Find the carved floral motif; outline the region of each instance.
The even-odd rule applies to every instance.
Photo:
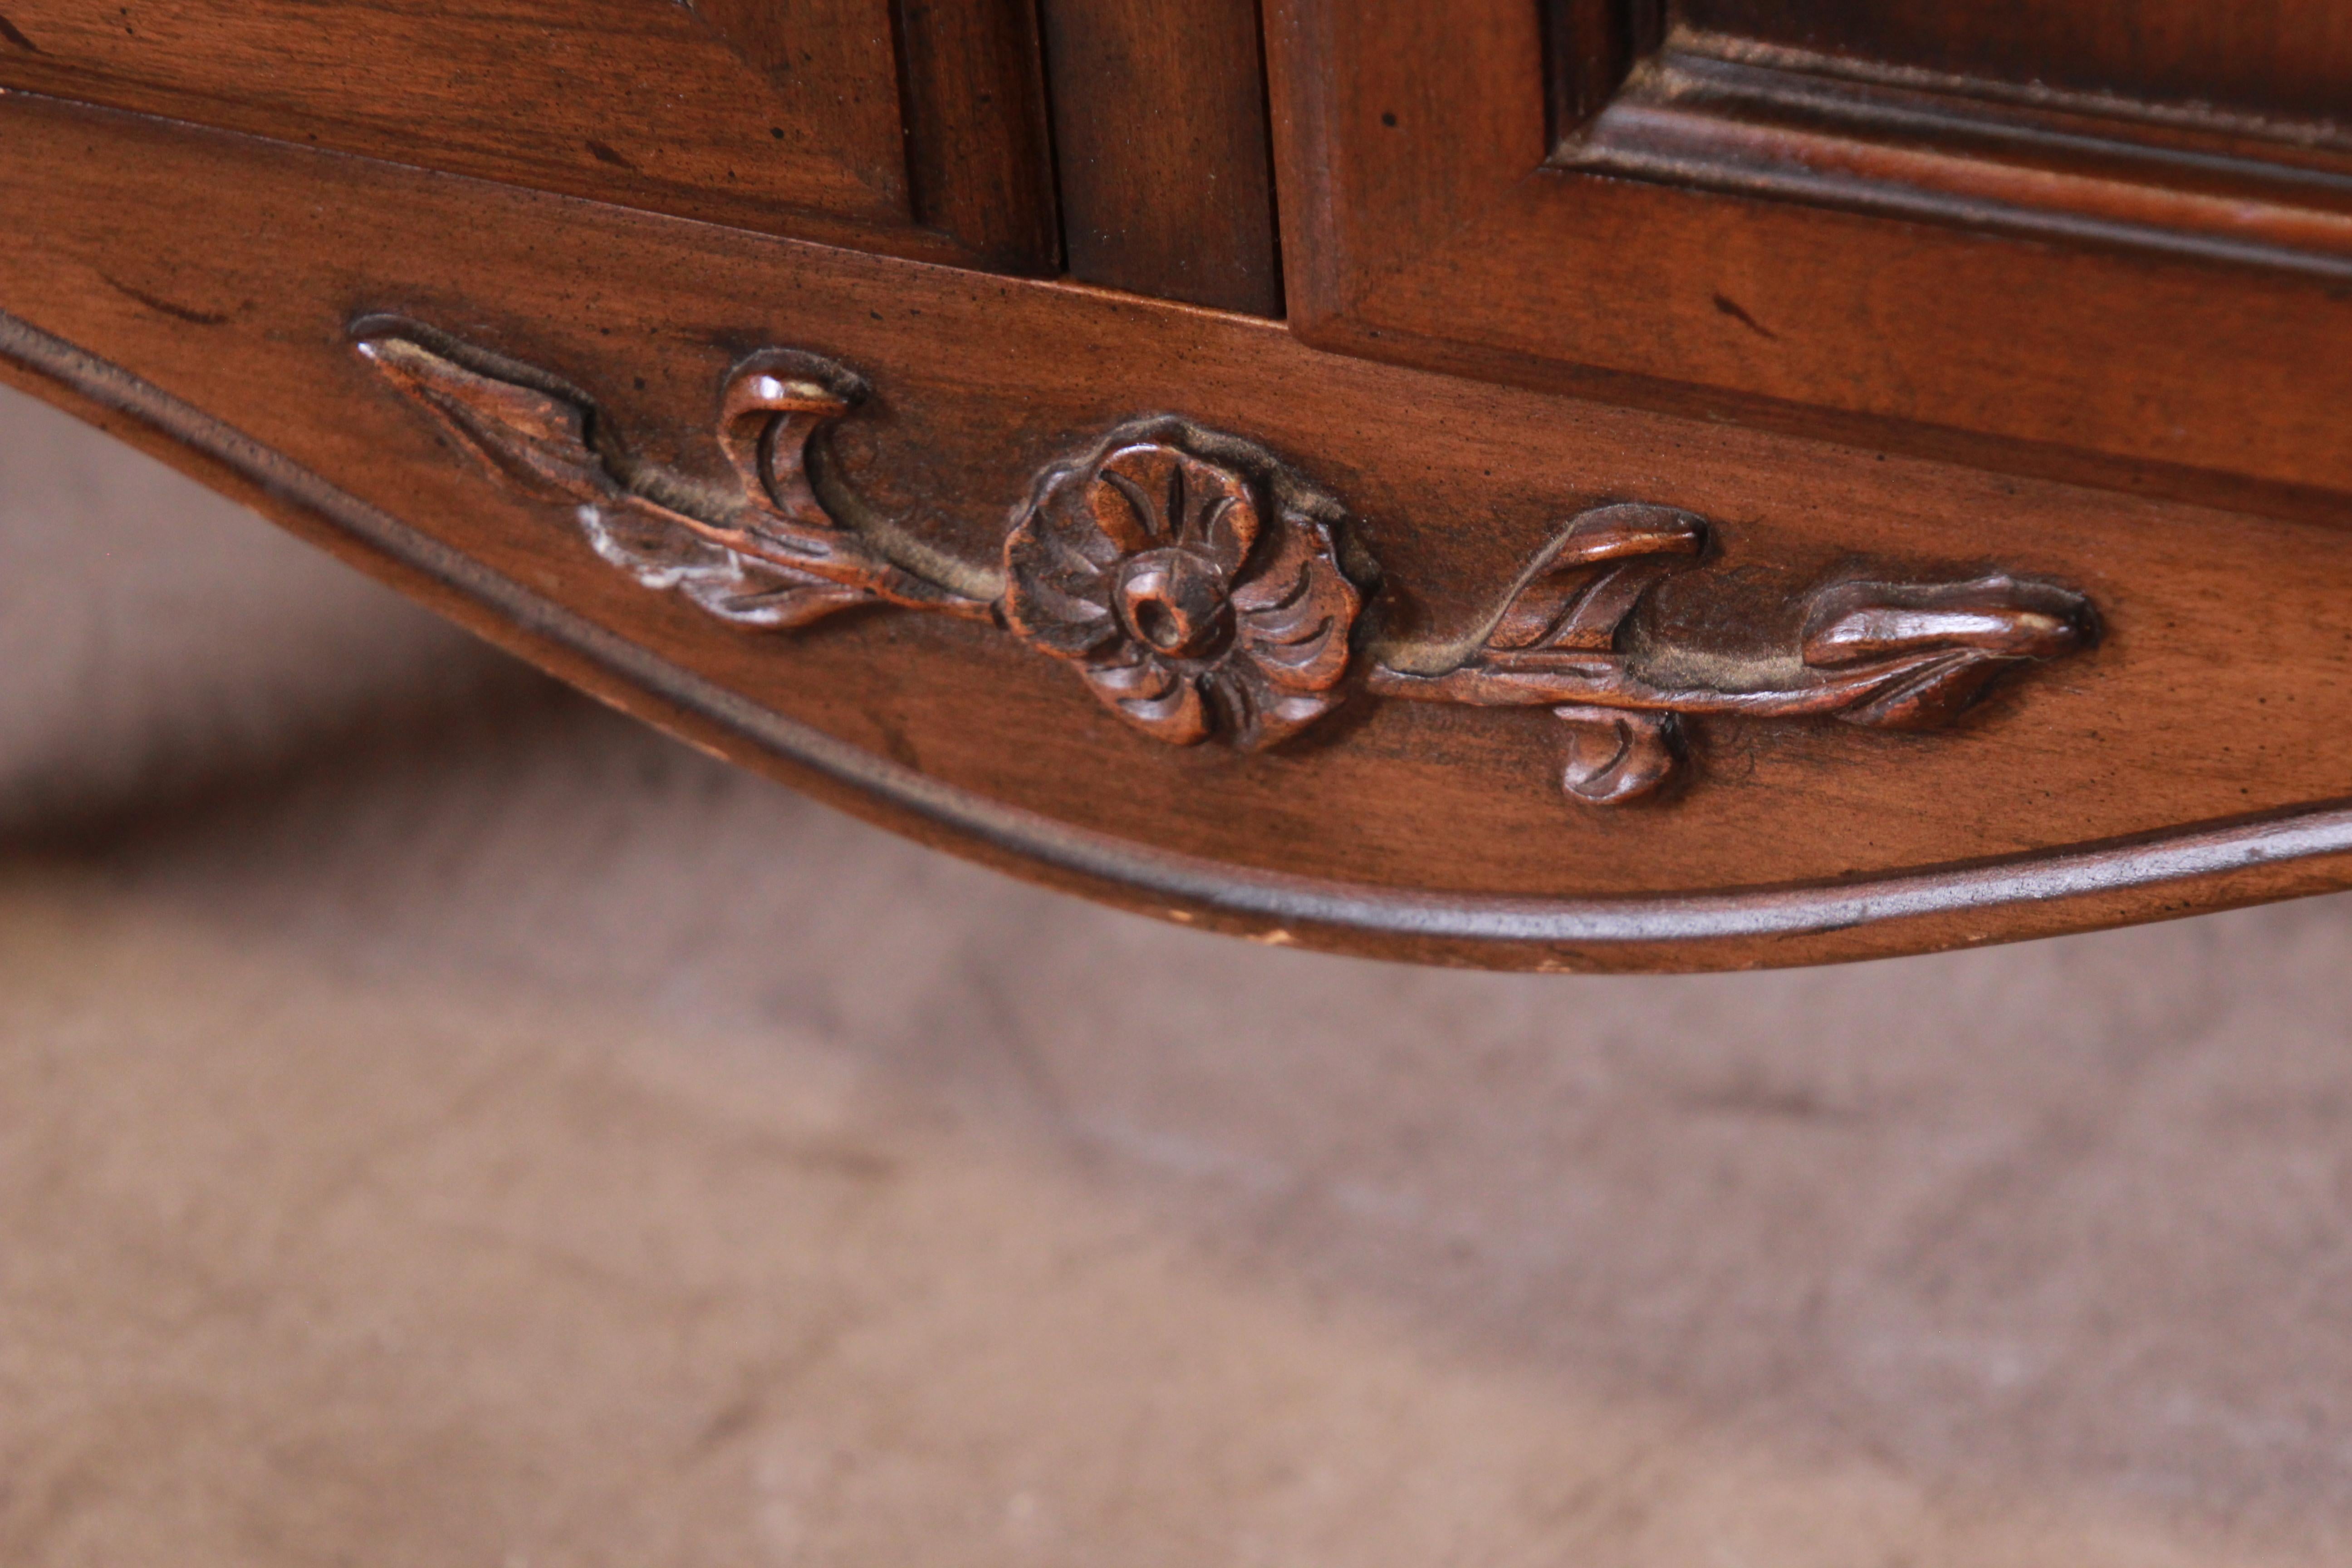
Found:
[[[1706,523],[1692,514],[1653,506],[1612,505],[1575,517],[1526,568],[1485,626],[1462,641],[1433,647],[1391,646],[1373,667],[1367,685],[1383,696],[1485,706],[1548,706],[1570,731],[1562,785],[1572,797],[1595,805],[1622,804],[1653,792],[1677,770],[1683,722],[1709,713],[1761,718],[1830,716],[1866,728],[1931,729],[1951,722],[2004,671],[2065,654],[2088,643],[2095,627],[2086,599],[2055,584],[1999,574],[1950,583],[1897,584],[1854,578],[1822,584],[1805,595],[1798,647],[1768,657],[1732,658],[1651,637],[1638,617],[1648,595],[1664,577],[1698,564],[1707,546]]]
[[[1006,542],[1004,616],[1011,628],[1040,648],[1073,661],[1096,695],[1115,711],[1162,741],[1189,745],[1221,729],[1244,751],[1285,739],[1337,705],[1360,595],[1340,569],[1331,531],[1337,505],[1284,504],[1275,483],[1253,483],[1246,453],[1228,450],[1222,464],[1196,448],[1221,444],[1175,419],[1123,426],[1084,458],[1048,468]]]
[[[1217,735],[1244,752],[1286,740],[1341,703],[1369,565],[1345,568],[1344,510],[1260,447],[1170,416],[1133,421],[1041,473],[1006,537],[1000,567],[958,560],[872,508],[831,472],[819,436],[864,396],[863,383],[843,367],[805,353],[773,351],[740,364],[723,387],[717,435],[732,482],[714,488],[634,457],[584,393],[545,373],[409,322],[375,319],[354,326],[358,351],[489,468],[535,497],[567,503],[592,548],[649,588],[679,592],[702,610],[741,626],[782,631],[855,607],[885,605],[986,620],[1071,665],[1107,708],[1159,741],[1189,745]],[[1605,806],[1650,795],[1681,766],[1684,725],[1700,717],[1833,717],[1855,725],[1920,730],[1950,722],[2004,672],[2076,651],[2095,635],[2090,605],[2072,589],[2001,573],[1927,584],[1847,577],[1806,594],[1795,647],[1762,656],[1690,647],[1652,629],[1643,612],[1658,583],[1701,564],[1711,544],[1705,520],[1667,507],[1617,503],[1578,514],[1537,553],[1480,624],[1452,641],[1370,640],[1365,688],[1380,696],[1486,707],[1546,706],[1567,730],[1562,784],[1572,799]]]
[[[478,458],[532,495],[573,504],[575,520],[597,553],[652,588],[677,590],[708,612],[743,625],[784,630],[875,601],[987,618],[987,600],[924,576],[888,559],[866,534],[843,525],[814,492],[805,452],[811,437],[864,396],[863,384],[841,367],[814,355],[780,352],[756,356],[737,368],[723,388],[718,439],[733,472],[734,488],[717,492],[631,458],[619,449],[587,395],[534,369],[408,323],[362,322],[354,346],[390,380],[428,410]]]

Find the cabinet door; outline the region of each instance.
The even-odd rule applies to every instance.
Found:
[[[1274,0],[1267,16],[1292,318],[1318,346],[2036,471],[2189,495],[2243,497],[2252,479],[2285,503],[2352,488],[2352,447],[2340,423],[2352,382],[2352,14],[2330,0],[2012,0],[1961,7],[1908,0]]]
[[[0,33],[0,85],[165,115],[204,124],[673,214],[932,259],[1028,272],[1052,270],[1059,254],[1034,13],[1020,0],[502,0],[497,6],[453,5],[435,0],[10,0]]]

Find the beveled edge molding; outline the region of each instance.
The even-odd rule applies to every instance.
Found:
[[[1685,30],[1633,65],[1608,99],[1558,142],[1546,166],[1693,190],[1780,200],[1917,222],[2342,279],[2352,275],[2352,149],[2315,121],[2265,121],[2208,110],[2170,111],[2125,99],[2046,89],[1996,91],[1930,71],[1853,60],[1736,37]]]
[[[2232,880],[2300,861],[2352,857],[2352,800],[2330,800],[2252,820],[2195,825],[2133,842],[2077,845],[1967,866],[1902,872],[1855,882],[1673,895],[1552,898],[1414,892],[1238,868],[1069,826],[941,782],[740,698],[485,566],[136,374],[0,310],[0,358],[30,373],[32,384],[136,421],[200,474],[233,476],[289,518],[317,519],[386,568],[452,588],[515,652],[579,660],[570,675],[613,694],[647,693],[684,732],[740,736],[750,757],[767,757],[902,827],[928,826],[984,860],[1167,918],[1210,918],[1267,941],[1437,959],[1500,961],[1537,968],[1605,964],[1610,949],[1660,948],[1684,967],[1808,962],[1822,956],[1818,944],[1874,927],[2029,907],[2046,911],[2090,904],[2090,919],[2071,923],[2190,912],[2280,894],[2273,881],[2235,889]],[[1968,940],[1948,929],[1832,951],[1829,956],[1879,956]],[[2196,884],[2202,893],[2119,915],[2105,902],[2168,884]],[[2330,886],[2352,885],[2350,864],[2326,879]]]
[[[723,382],[715,437],[733,480],[718,489],[637,458],[585,392],[548,373],[411,321],[377,315],[352,323],[355,350],[492,472],[535,499],[567,505],[593,551],[650,589],[678,592],[709,615],[745,627],[787,631],[846,610],[882,605],[984,621],[1071,665],[1102,704],[1156,740],[1191,745],[1217,734],[1243,752],[1284,742],[1343,703],[1360,614],[1379,571],[1349,541],[1345,507],[1259,445],[1170,415],[1132,418],[1037,475],[994,563],[961,561],[869,505],[835,470],[822,437],[866,392],[849,369],[801,350],[768,349],[740,361]],[[1568,733],[1562,787],[1573,801],[1615,805],[1653,795],[1678,771],[1684,724],[1702,716],[1838,719],[1868,728],[1926,729],[1949,724],[2001,673],[2074,652],[2095,636],[2089,602],[2068,588],[2000,573],[1937,583],[1833,580],[1805,595],[1795,649],[1736,654],[1661,636],[1643,617],[1653,587],[1703,561],[1711,542],[1706,520],[1668,507],[1621,502],[1579,513],[1535,556],[1477,629],[1450,642],[1370,638],[1364,688],[1374,695],[1483,707],[1548,706]]]

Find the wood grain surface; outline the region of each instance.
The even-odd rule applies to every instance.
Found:
[[[2344,245],[2352,178],[2341,156],[2280,138],[2278,179],[2306,190],[2299,209],[2265,189],[2238,206],[2192,205],[2194,223],[2301,246],[2293,267],[2136,247],[2120,230],[2183,226],[2162,159],[2038,195],[2080,221],[2036,235],[1982,232],[1982,206],[1957,199],[1999,171],[1966,149],[1948,151],[1913,126],[1910,139],[1951,163],[1942,196],[1899,214],[1831,210],[1784,188],[1727,189],[1665,147],[1642,179],[1553,166],[1540,14],[1515,0],[1467,0],[1439,11],[1407,0],[1275,0],[1267,8],[1267,45],[1291,321],[1316,346],[1465,374],[2182,499],[2245,504],[2250,483],[2312,515],[2338,515],[2352,481],[2352,450],[2336,411],[2352,403],[2352,264]]]
[[[940,260],[1049,271],[1057,258],[1034,22],[1004,0],[924,0],[895,20],[891,0],[806,0],[787,13],[761,0],[517,0],[493,7],[451,7],[417,0],[149,0],[102,8],[64,0],[10,0],[0,44],[0,84],[285,140],[754,228]]]
[[[1043,9],[1070,271],[1080,281],[1264,316],[1281,314],[1282,302],[1257,7],[1254,0],[1045,0]]]
[[[898,0],[897,15],[908,168],[915,219],[953,236],[972,252],[972,264],[1024,275],[1057,272],[1062,254],[1048,114],[1036,15],[1029,0]]]
[[[1878,0],[1672,0],[1674,24],[1795,48],[1831,51],[1843,58],[1977,79],[1996,89],[2005,84],[2105,95],[2163,106],[2230,110],[2274,121],[2305,119],[2345,122],[2347,80],[2352,80],[2352,14],[2333,0],[2014,0],[1981,6],[1895,4]]]
[[[1791,963],[2011,937],[2337,886],[2352,878],[2341,798],[2352,580],[2336,527],[2218,511],[1436,376],[1314,350],[1256,319],[828,249],[15,95],[0,104],[0,198],[44,221],[0,234],[0,289],[21,379],[110,422],[560,672],[691,737],[923,837],[1141,909],[1289,941],[1461,963],[1617,967]],[[1341,500],[1388,582],[1367,613],[1383,635],[1462,635],[1567,517],[1628,495],[1708,517],[1739,573],[1709,573],[1706,616],[1769,627],[1828,574],[1861,569],[1913,578],[2003,570],[2072,584],[2101,607],[2100,646],[1997,692],[1951,732],[1919,736],[1765,721],[1699,733],[1699,779],[1669,810],[1588,811],[1562,802],[1549,719],[1362,696],[1335,721],[1265,753],[1164,746],[1108,713],[1066,669],[976,624],[945,617],[851,614],[785,637],[741,631],[611,570],[559,508],[507,493],[349,347],[352,322],[379,311],[435,324],[560,374],[609,409],[642,456],[715,480],[727,460],[709,434],[730,368],[761,348],[823,353],[875,389],[836,456],[877,505],[943,548],[986,556],[1039,469],[1130,416],[1178,412],[1257,440]]]

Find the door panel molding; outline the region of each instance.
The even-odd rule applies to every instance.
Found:
[[[2071,151],[2056,171],[1887,136],[1890,89],[1812,82],[1815,96],[1848,94],[1843,126],[1781,94],[1749,92],[1746,109],[1664,104],[1636,68],[1580,139],[1544,69],[1544,16],[1518,0],[1460,0],[1440,17],[1411,0],[1271,0],[1268,41],[1291,321],[1304,340],[1332,351],[2130,489],[2334,510],[2352,496],[2352,448],[2334,411],[2352,405],[2352,278],[2344,274],[2349,205],[2335,153],[2153,124],[2093,149],[2063,141],[2060,110],[1979,103],[1966,127],[1938,105],[1948,132]],[[2259,151],[2266,182],[2244,212],[2212,204],[2213,176]],[[1807,159],[1843,148],[1849,168],[1800,168]],[[1791,128],[1769,116],[1816,116]]]
[[[2352,280],[2352,147],[2336,146],[2333,127],[2294,128],[2210,112],[2167,111],[2115,99],[2047,91],[1990,95],[1989,85],[1914,70],[1863,68],[1825,56],[1703,35],[1682,34],[1632,68],[1596,113],[1570,127],[1550,160],[1550,167],[2076,244],[2099,245]]]

